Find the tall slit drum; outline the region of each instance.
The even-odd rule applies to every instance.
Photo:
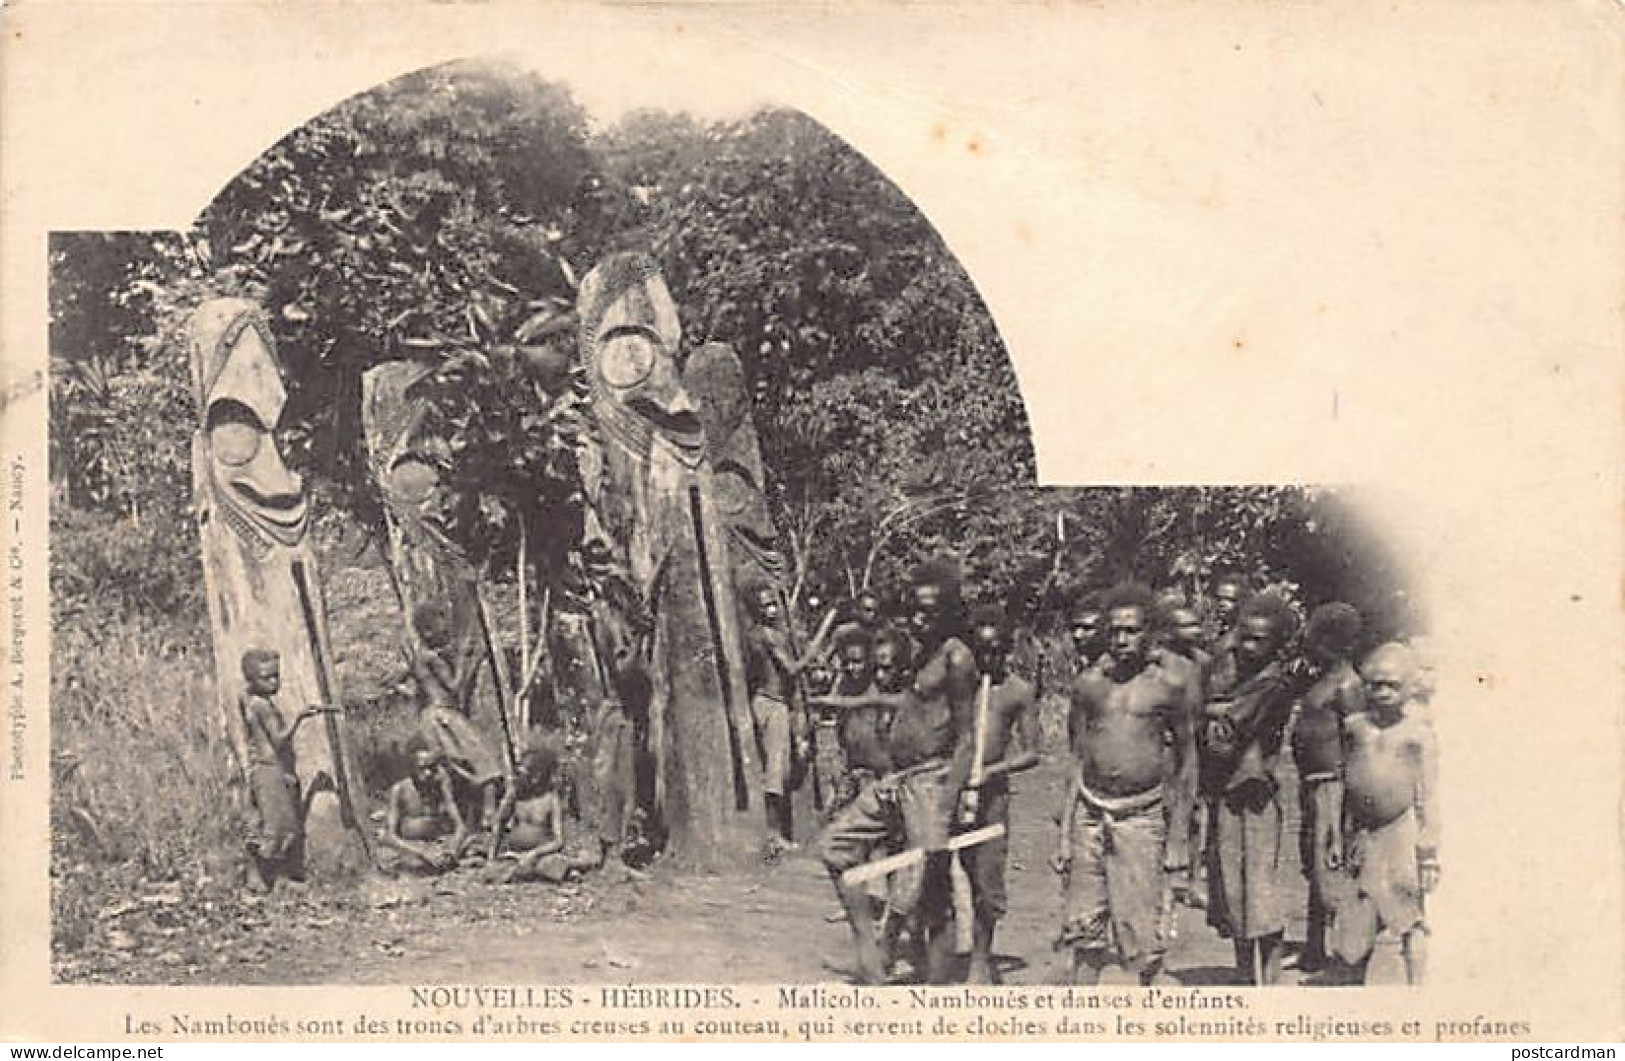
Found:
[[[750,809],[749,788],[744,772],[741,739],[735,724],[735,706],[733,702],[717,600],[715,596],[711,564],[706,545],[705,527],[699,487],[689,486],[690,509],[697,550],[701,583],[710,635],[714,649],[713,660],[722,696],[733,772],[733,782],[736,809],[743,812]]]

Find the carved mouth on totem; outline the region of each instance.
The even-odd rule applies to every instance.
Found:
[[[285,543],[290,544],[297,539],[306,519],[308,508],[306,499],[302,493],[262,492],[251,482],[242,478],[232,478],[228,483],[234,500],[241,511]]]

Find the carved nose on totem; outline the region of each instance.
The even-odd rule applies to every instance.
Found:
[[[674,364],[668,360],[658,363],[632,404],[670,435],[692,443],[690,437],[700,432],[701,423],[696,406],[682,382]]]
[[[672,361],[663,359],[655,366],[646,389],[647,398],[668,416],[696,415],[696,408],[681,380]]]
[[[665,406],[667,412],[674,416],[693,416],[697,415],[696,407],[685,389],[679,385]]]
[[[251,461],[240,470],[233,480],[236,485],[261,505],[270,509],[292,509],[298,506],[303,496],[302,477],[287,467],[274,445],[262,445]]]

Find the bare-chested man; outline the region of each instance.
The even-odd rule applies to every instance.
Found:
[[[1344,602],[1330,602],[1315,609],[1307,622],[1304,643],[1316,680],[1304,694],[1292,734],[1293,755],[1300,781],[1300,868],[1308,884],[1306,943],[1297,963],[1300,971],[1313,972],[1325,967],[1329,901],[1341,892],[1343,844],[1343,779],[1342,732],[1345,719],[1366,709],[1363,687],[1351,661],[1363,625],[1358,611]]]
[[[1199,736],[1201,787],[1208,804],[1208,839],[1209,923],[1233,942],[1238,978],[1247,983],[1272,984],[1279,980],[1287,905],[1279,871],[1282,864],[1283,814],[1275,772],[1291,707],[1300,689],[1287,672],[1280,658],[1295,628],[1295,616],[1282,598],[1260,593],[1248,599],[1237,611],[1233,651],[1217,661]]]
[[[441,755],[416,737],[408,745],[412,772],[391,786],[386,798],[386,819],[382,842],[398,854],[400,867],[418,873],[439,873],[456,867],[468,839],[468,829],[453,792],[450,778]]]
[[[328,709],[310,706],[287,723],[273,699],[280,690],[280,656],[274,651],[255,648],[242,654],[241,668],[246,688],[239,701],[246,732],[247,749],[246,782],[259,823],[246,845],[249,856],[247,885],[253,890],[264,890],[272,886],[278,876],[299,876],[303,833],[303,808],[293,740],[303,722]]]
[[[958,562],[943,558],[920,564],[912,571],[910,591],[910,621],[917,648],[913,690],[919,714],[945,742],[950,755],[959,754],[959,746],[973,740],[976,696],[979,678],[974,656],[962,637],[961,578]],[[950,923],[953,908],[950,872],[952,856],[943,849],[952,814],[969,797],[963,796],[958,778],[943,778],[941,836],[930,836],[931,843],[920,843],[910,836],[910,845],[926,847],[928,853],[922,873],[919,918],[927,947],[927,979],[933,983],[946,982],[954,947]]]
[[[822,697],[814,704],[838,710],[879,704],[892,710],[888,747],[893,769],[866,798],[862,795],[831,821],[820,843],[822,858],[833,876],[854,933],[861,976],[873,984],[886,975],[865,893],[841,885],[841,872],[867,861],[895,824],[902,824],[907,845],[926,851],[916,917],[926,945],[926,979],[933,983],[946,982],[952,957],[950,855],[946,848],[951,816],[960,798],[948,788],[949,765],[971,723],[978,680],[974,658],[959,634],[959,578],[956,566],[945,560],[919,564],[910,580],[911,623],[919,662],[910,689],[861,697]]]
[[[1086,671],[1107,660],[1105,636],[1102,626],[1101,592],[1089,591],[1074,602],[1069,614],[1069,633],[1079,668]]]
[[[1070,730],[1074,760],[1053,867],[1065,878],[1064,924],[1057,946],[1072,949],[1072,979],[1077,984],[1095,984],[1106,965],[1119,965],[1134,972],[1142,983],[1149,984],[1161,968],[1167,933],[1167,823],[1164,808],[1169,779],[1166,757],[1171,748],[1181,757],[1189,743],[1184,731],[1195,708],[1196,688],[1187,669],[1172,667],[1151,652],[1152,598],[1145,586],[1131,585],[1116,588],[1103,601],[1110,657],[1106,666],[1080,674],[1073,683]]]
[[[793,848],[793,819],[790,783],[792,760],[798,737],[804,741],[808,734],[795,732],[803,721],[792,710],[797,678],[820,653],[834,615],[827,616],[806,654],[798,659],[792,652],[783,624],[778,595],[769,585],[748,586],[746,599],[753,622],[746,643],[746,670],[752,716],[763,757],[763,793],[772,855]]]
[[[1348,863],[1356,885],[1357,900],[1339,913],[1335,950],[1368,984],[1421,983],[1424,969],[1426,928],[1423,896],[1435,887],[1439,876],[1436,741],[1425,711],[1414,702],[1415,662],[1405,646],[1389,643],[1373,652],[1362,669],[1368,708],[1344,721],[1344,773]]]
[[[972,612],[970,624],[971,648],[980,677],[969,742],[961,741],[950,775],[949,788],[964,790],[962,826],[1004,825],[1009,830],[1009,773],[986,774],[986,766],[1009,763],[1029,747],[1028,727],[1035,710],[1033,684],[1008,670],[1011,632],[1003,609],[983,605]],[[1006,870],[1009,833],[969,849],[962,857],[972,885],[974,924],[968,983],[996,983],[990,955],[997,924],[1007,911]]]

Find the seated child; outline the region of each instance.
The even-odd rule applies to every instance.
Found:
[[[513,866],[495,873],[504,882],[541,880],[558,884],[583,870],[594,868],[602,862],[601,853],[597,858],[567,852],[563,801],[559,790],[560,772],[557,751],[545,744],[531,744],[520,755],[513,791],[504,800],[497,814],[498,825],[491,852],[493,863],[499,852],[499,840],[505,837],[508,847],[518,856]]]
[[[409,744],[412,765],[410,775],[397,781],[388,791],[386,821],[383,843],[399,856],[396,860],[397,867],[420,873],[440,873],[455,867],[468,840],[466,823],[452,793],[450,779],[438,753],[415,739]]]

